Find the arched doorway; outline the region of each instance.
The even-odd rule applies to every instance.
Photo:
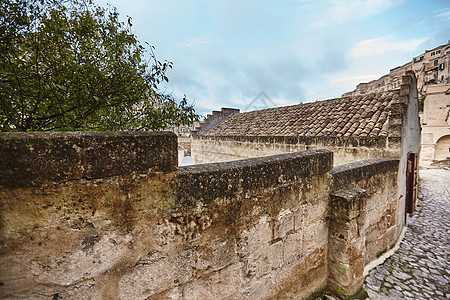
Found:
[[[444,160],[448,158],[450,158],[450,135],[446,135],[442,137],[436,142],[434,159],[437,161]]]

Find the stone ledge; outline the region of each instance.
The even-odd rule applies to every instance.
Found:
[[[229,162],[215,163],[183,167],[180,167],[176,178],[177,184],[178,199],[182,202],[193,203],[200,200],[208,202],[220,197],[230,198],[234,197],[239,193],[260,189],[264,189],[290,182],[294,182],[303,177],[308,177],[329,172],[333,164],[333,155],[331,151],[322,149],[322,150],[305,151]]]
[[[361,147],[382,148],[386,148],[386,137],[378,136],[264,136],[224,136],[212,135],[210,136],[193,136],[194,141],[195,140],[232,141],[254,143],[284,144],[295,145],[319,145],[328,146],[351,147]]]
[[[85,178],[89,179],[100,178],[137,173],[170,172],[177,170],[177,138],[175,134],[168,132],[35,132],[31,133],[0,133],[0,186],[15,187],[35,186],[47,182],[60,182]]]
[[[332,179],[331,189],[334,190],[342,189],[344,187],[356,181],[367,180],[373,176],[377,174],[383,173],[387,171],[391,171],[396,172],[398,169],[399,161],[398,159],[382,158],[377,158],[341,165],[334,168],[330,172]]]

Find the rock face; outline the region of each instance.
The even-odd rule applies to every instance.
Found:
[[[0,223],[0,298],[34,299],[286,299],[307,296],[328,286],[351,294],[360,286],[364,265],[379,251],[386,250],[397,238],[403,221],[396,187],[398,160],[386,159],[368,161],[331,170],[333,165],[333,153],[327,150],[307,151],[224,163],[181,167],[177,171],[177,136],[167,133],[68,133],[0,134]]]

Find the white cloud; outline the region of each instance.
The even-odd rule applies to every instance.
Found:
[[[355,58],[369,57],[381,55],[386,53],[399,52],[411,52],[415,50],[419,45],[425,41],[424,39],[416,39],[405,41],[396,41],[392,38],[388,36],[378,38],[365,40],[358,42],[351,51],[350,55]]]
[[[433,17],[441,21],[445,21],[450,20],[450,9],[448,9],[446,10],[441,13],[440,13]]]
[[[337,24],[343,24],[353,20],[366,18],[383,12],[389,9],[397,6],[403,3],[405,0],[330,0],[326,2],[323,10],[318,14],[314,23],[315,27],[325,27]]]
[[[217,44],[221,42],[221,41],[217,39],[213,39],[205,37],[193,37],[195,38],[190,38],[190,39],[183,43],[179,43],[178,46],[178,47],[185,48],[193,48],[207,46]]]
[[[442,25],[439,23],[444,23],[449,21],[450,19],[450,8],[434,11],[434,15],[430,16],[423,20],[415,24],[416,25],[421,25],[428,24],[431,26],[438,26]]]

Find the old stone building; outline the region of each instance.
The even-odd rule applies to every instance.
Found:
[[[333,152],[335,166],[373,158],[400,158],[398,184],[398,196],[403,199],[402,204],[408,212],[412,212],[415,206],[420,130],[418,111],[417,83],[413,72],[409,71],[400,78],[402,83],[398,89],[381,93],[370,93],[363,95],[350,95],[340,98],[237,114],[231,116],[204,136],[193,136],[192,147],[192,155],[197,163],[208,163],[222,161],[229,161],[306,150],[327,149]]]
[[[378,79],[365,83],[358,84],[355,90],[343,95],[358,95],[376,92],[376,93],[381,92],[394,90],[399,88],[402,82],[402,75],[407,71],[413,71],[417,79],[417,85],[419,96],[425,96],[427,87],[431,85],[450,86],[450,70],[449,66],[450,60],[450,42],[427,51],[416,57],[411,61],[403,65],[391,69],[389,74],[383,76]]]
[[[435,85],[431,86],[427,86],[426,92],[427,96],[424,100],[424,108],[421,120],[422,133],[421,134],[421,149],[420,164],[427,167],[433,164],[442,164],[449,165],[450,155],[450,86],[442,86]]]
[[[334,166],[365,159],[385,157],[401,158],[402,169],[406,166],[408,153],[418,154],[420,134],[416,80],[412,71],[402,78],[402,84],[398,89],[381,93],[371,93],[364,95],[345,96],[340,98],[250,112],[234,114],[203,136],[193,136],[192,146],[192,155],[197,163],[219,162],[305,150],[318,149],[328,149],[334,152]]]
[[[421,121],[422,132],[421,139],[421,150],[420,165],[426,167],[434,163],[444,163],[450,155],[450,130],[448,116],[450,109],[450,42],[427,51],[422,54],[417,56],[411,61],[401,66],[391,69],[389,74],[385,75],[378,79],[365,83],[358,84],[355,90],[343,95],[351,96],[390,91],[398,89],[402,83],[402,74],[406,71],[412,71],[416,74],[420,108],[422,110]]]

